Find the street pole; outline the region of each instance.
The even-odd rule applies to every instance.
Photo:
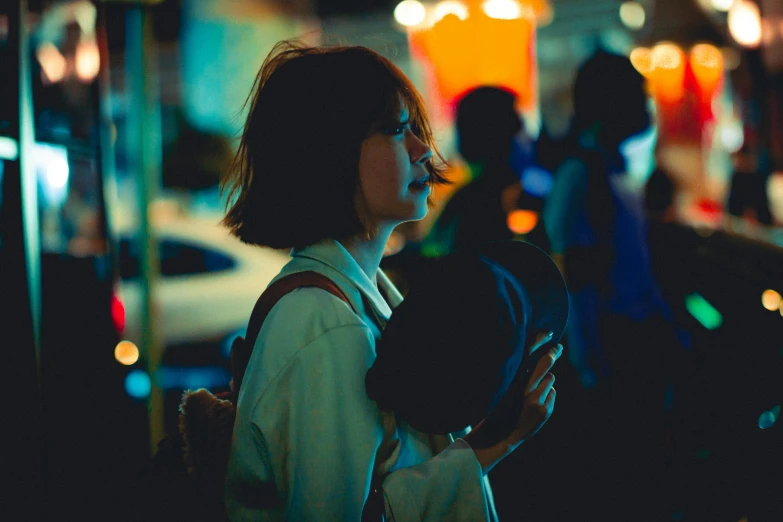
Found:
[[[159,334],[159,310],[155,305],[155,293],[159,272],[159,265],[157,241],[149,221],[149,204],[157,194],[160,184],[161,147],[160,126],[159,75],[150,17],[142,3],[128,8],[126,15],[125,84],[127,100],[127,125],[129,169],[135,175],[137,192],[138,234],[136,238],[138,246],[141,284],[141,339],[140,354],[151,382],[151,388],[148,403],[150,446],[151,455],[156,451],[158,443],[164,434],[163,394],[156,377],[162,353],[162,345]]]

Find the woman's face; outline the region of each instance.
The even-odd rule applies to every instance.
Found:
[[[361,189],[364,199],[364,211],[371,225],[381,227],[388,225],[395,226],[403,222],[419,220],[425,217],[428,209],[427,200],[430,193],[430,177],[424,165],[432,156],[430,148],[413,133],[410,127],[407,110],[403,109],[400,115],[400,121],[389,128],[381,129],[371,135],[362,143],[359,162],[359,177]]]

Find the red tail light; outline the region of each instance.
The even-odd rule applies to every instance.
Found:
[[[111,315],[114,326],[118,333],[123,333],[126,325],[126,318],[124,305],[121,299],[116,292],[111,295]]]

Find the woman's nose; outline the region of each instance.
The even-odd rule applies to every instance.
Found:
[[[413,133],[410,133],[409,142],[409,151],[410,159],[412,164],[421,165],[430,160],[432,156],[432,151],[430,147],[417,136]]]

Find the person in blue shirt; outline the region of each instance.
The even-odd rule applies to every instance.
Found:
[[[646,130],[652,124],[643,79],[627,57],[600,50],[579,67],[573,89],[574,110],[571,143],[575,144],[555,172],[554,184],[543,209],[544,222],[551,245],[551,253],[567,282],[571,299],[565,346],[567,360],[576,370],[584,390],[606,397],[604,413],[592,410],[590,416],[607,415],[606,454],[599,465],[618,466],[609,474],[616,477],[616,512],[624,520],[642,520],[639,510],[652,517],[656,483],[661,475],[664,458],[664,438],[667,391],[671,393],[676,357],[682,346],[671,309],[663,297],[652,271],[643,198],[626,183],[624,159],[620,150],[624,141]]]

